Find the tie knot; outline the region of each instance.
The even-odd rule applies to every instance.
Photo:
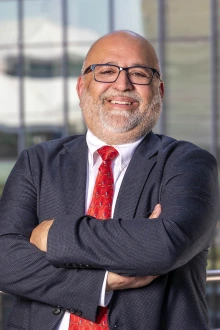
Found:
[[[104,146],[100,148],[97,151],[101,157],[103,161],[112,160],[118,155],[118,152],[114,147],[110,146]]]

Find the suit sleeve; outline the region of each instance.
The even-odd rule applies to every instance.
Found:
[[[214,157],[202,149],[196,148],[194,150],[173,152],[168,158],[163,170],[160,192],[160,202],[162,206],[162,212],[159,218],[153,220],[141,217],[130,219],[115,218],[108,221],[101,221],[85,216],[73,222],[70,217],[65,219],[66,225],[61,228],[60,221],[55,221],[50,230],[49,234],[47,258],[52,264],[62,267],[64,255],[66,262],[77,264],[88,264],[92,267],[104,269],[121,274],[132,275],[148,275],[165,274],[189,262],[196,255],[209,247],[216,223],[218,206],[218,190],[217,167]],[[54,242],[60,241],[62,236],[62,241],[69,242],[61,249],[57,249]]]
[[[19,158],[7,181],[0,203],[0,290],[10,294],[54,306],[59,306],[65,310],[76,311],[83,317],[94,321],[96,315],[99,298],[105,273],[103,270],[79,269],[68,269],[54,267],[47,259],[45,254],[29,242],[30,235],[34,227],[38,226],[37,209],[38,192],[35,187],[31,173],[28,152],[24,151]],[[57,248],[60,242],[57,242]]]

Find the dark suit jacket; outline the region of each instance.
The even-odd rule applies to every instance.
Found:
[[[203,330],[210,329],[205,294],[206,269],[208,248],[212,237],[216,221],[218,200],[217,166],[214,157],[207,152],[190,143],[149,133],[136,150],[124,177],[118,196],[113,219],[106,221],[97,220],[85,215],[85,193],[87,166],[87,148],[84,136],[78,137],[70,137],[41,144],[23,151],[7,181],[0,204],[0,290],[16,295],[16,301],[6,329],[33,330],[53,330],[66,309],[89,320],[96,321],[97,306],[105,272],[107,270],[130,276],[147,275],[161,275],[149,285],[139,289],[115,291],[109,309],[109,321],[110,329],[131,330]],[[42,220],[55,218],[48,237],[48,252],[44,253],[28,242],[32,231]],[[162,204],[162,215],[154,220],[147,219],[157,202]]]

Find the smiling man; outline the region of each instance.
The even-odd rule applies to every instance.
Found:
[[[119,32],[111,34],[100,39],[92,46],[87,56],[83,66],[83,74],[78,81],[77,89],[85,121],[88,127],[95,135],[109,144],[118,144],[134,142],[150,131],[157,121],[161,108],[161,102],[163,95],[163,83],[160,79],[159,66],[158,60],[155,52],[152,46],[143,38],[131,33]]]
[[[217,219],[218,191],[217,166],[214,157],[207,152],[189,142],[181,141],[162,135],[155,135],[152,130],[160,114],[164,88],[157,56],[152,46],[145,38],[131,31],[116,31],[101,38],[92,45],[85,59],[81,75],[78,79],[77,90],[84,119],[88,129],[85,136],[73,136],[37,145],[23,151],[7,181],[0,204],[0,289],[16,296],[16,302],[5,329],[44,330],[116,329],[125,330],[209,330],[210,326],[205,298],[205,290],[207,255]]]

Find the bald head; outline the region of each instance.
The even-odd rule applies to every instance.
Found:
[[[129,143],[138,139],[150,131],[155,124],[161,111],[161,102],[163,95],[163,83],[158,75],[153,69],[159,70],[159,63],[154,49],[150,43],[143,37],[133,32],[124,30],[114,32],[106,35],[96,41],[89,50],[84,63],[83,72],[88,68],[87,72],[78,78],[77,89],[84,118],[87,126],[95,136],[111,145]],[[96,66],[91,68],[91,64]],[[136,79],[137,82],[131,82]],[[118,76],[114,75],[118,72]]]
[[[145,38],[138,34],[134,32],[126,30],[118,30],[120,31],[115,31],[104,36],[99,39],[92,45],[87,54],[83,65],[82,74],[86,68],[91,64],[104,63],[108,63],[108,52],[111,52],[111,50],[117,48],[118,52],[119,52],[125,47],[127,50],[126,56],[129,56],[129,49],[133,51],[141,54],[143,59],[145,59],[145,63],[141,64],[157,69],[160,72],[159,62],[155,51],[152,45]],[[106,60],[104,59],[106,54]]]

